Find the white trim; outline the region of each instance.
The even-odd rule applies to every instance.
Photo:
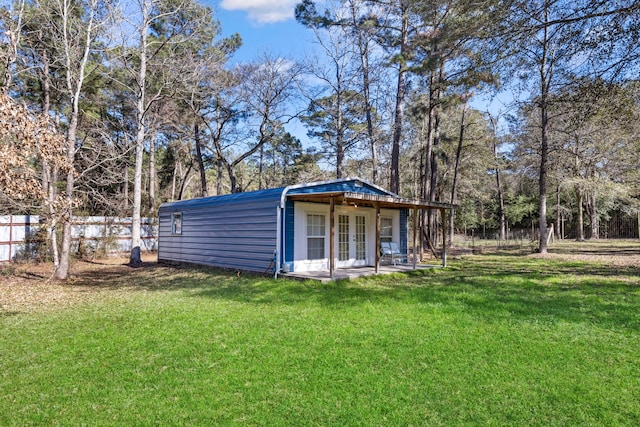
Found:
[[[179,236],[183,234],[183,215],[182,211],[171,212],[170,220],[171,232],[171,236]],[[180,219],[177,221],[178,217]]]
[[[318,186],[323,185],[327,185],[340,183],[345,182],[359,182],[363,184],[379,191],[390,196],[398,198],[398,195],[385,189],[381,187],[364,180],[357,177],[350,177],[346,178],[331,180],[320,181],[308,183],[292,185],[285,187],[281,195],[281,200],[280,205],[283,209],[285,206],[287,194],[290,190],[305,188],[309,188]]]
[[[306,271],[329,270],[329,233],[330,227],[328,223],[329,215],[329,206],[321,204],[295,202],[294,207],[294,248],[293,271]],[[325,239],[324,244],[325,258],[318,260],[309,260],[307,256],[307,215],[324,215],[325,219]]]
[[[347,268],[359,266],[373,266],[375,262],[375,222],[373,222],[375,218],[375,210],[370,208],[355,208],[350,206],[348,207],[337,207],[336,212],[337,222],[336,220],[335,239],[336,245],[335,252],[336,256],[335,265],[339,268]],[[348,260],[340,261],[339,258],[339,216],[347,216],[349,219],[349,246],[350,252]],[[357,260],[355,257],[356,245],[353,239],[355,231],[356,219],[359,215],[365,218],[365,260]],[[355,256],[351,257],[352,253]]]
[[[309,271],[329,271],[329,257],[330,231],[329,220],[330,210],[329,205],[317,203],[303,202],[294,202],[294,247],[292,272]],[[321,260],[308,260],[306,254],[306,214],[324,214],[327,221],[325,229],[325,258]],[[377,249],[375,239],[375,209],[359,207],[335,205],[335,215],[346,214],[353,214],[364,215],[367,228],[366,258],[365,265],[371,266],[375,265],[375,256]],[[400,211],[395,209],[381,209],[381,215],[392,218],[393,236],[393,241],[400,241]],[[334,230],[336,234],[335,242],[337,246],[339,238],[337,238],[338,228]],[[337,265],[338,250],[336,246],[335,256]]]

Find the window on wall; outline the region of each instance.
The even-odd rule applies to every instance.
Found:
[[[380,242],[391,242],[393,239],[393,233],[392,218],[388,218],[382,217],[381,219]]]
[[[182,213],[172,213],[171,218],[171,234],[177,235],[181,235],[182,233]]]
[[[307,214],[307,259],[325,259],[325,215],[317,214]]]

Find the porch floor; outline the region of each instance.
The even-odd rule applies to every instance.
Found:
[[[331,278],[328,270],[324,271],[309,271],[305,272],[279,273],[279,276],[289,278],[314,280],[326,283],[334,280],[355,279],[361,277],[376,275],[374,266],[365,266],[363,267],[339,268],[334,271],[334,277]],[[379,265],[378,275],[395,273],[410,272],[414,270],[412,264]],[[417,264],[415,270],[419,270],[442,267],[441,265],[427,264]]]

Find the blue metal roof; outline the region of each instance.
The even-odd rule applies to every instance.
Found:
[[[397,197],[396,195],[379,187],[357,178],[348,178],[336,180],[310,183],[291,186],[287,187],[285,191],[288,194],[308,194],[326,192],[347,192],[373,194]]]
[[[348,192],[374,194],[398,197],[396,194],[392,193],[358,178],[345,178],[335,180],[306,183],[284,187],[240,193],[235,193],[226,195],[205,197],[165,203],[160,206],[159,210],[170,210],[201,207],[208,207],[230,205],[238,203],[246,203],[252,200],[258,200],[263,201],[272,199],[284,202],[283,198],[288,194],[306,194],[326,192]]]
[[[216,196],[205,197],[164,203],[160,206],[159,210],[181,208],[179,209],[209,206],[221,206],[229,204],[241,203],[253,200],[263,200],[270,199],[279,200],[286,186],[278,188],[254,191],[250,192],[238,193]]]

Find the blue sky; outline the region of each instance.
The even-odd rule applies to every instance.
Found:
[[[239,33],[243,42],[242,46],[234,55],[231,62],[246,62],[258,59],[261,54],[266,53],[276,56],[301,60],[313,46],[313,33],[297,22],[294,17],[295,5],[301,0],[200,0],[214,10],[214,16],[220,21],[223,36]],[[284,126],[288,131],[302,142],[303,146],[308,147],[315,145],[308,137],[306,128],[300,121],[295,120]]]
[[[256,59],[262,52],[268,52],[275,56],[298,58],[304,55],[304,53],[312,44],[313,35],[308,29],[297,23],[294,17],[295,5],[301,0],[205,0],[202,2],[214,8],[214,15],[221,22],[223,37],[238,32],[243,40],[243,45],[234,57],[234,61],[244,62]]]
[[[312,32],[297,22],[294,17],[295,5],[302,0],[200,0],[205,4],[211,7],[214,11],[214,15],[221,23],[223,36],[239,33],[243,41],[242,46],[233,57],[232,62],[245,62],[258,59],[261,54],[267,52],[274,56],[278,56],[300,60],[314,48],[314,36]],[[472,101],[472,106],[482,111],[489,109],[495,114],[499,111],[505,109],[505,102],[512,100],[512,95],[503,93],[501,97],[491,100],[486,97],[478,97]],[[302,141],[305,146],[313,145],[306,135],[306,130],[300,122],[296,121],[287,125],[287,130]]]

